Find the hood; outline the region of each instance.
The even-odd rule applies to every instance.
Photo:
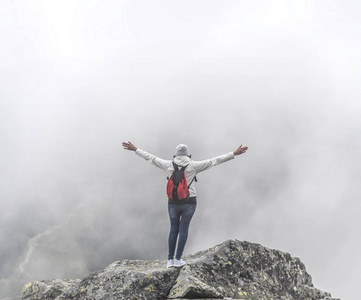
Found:
[[[183,166],[181,167],[185,166],[190,163],[191,159],[187,156],[177,156],[174,158],[174,162],[179,166]]]

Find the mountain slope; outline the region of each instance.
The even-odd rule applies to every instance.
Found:
[[[166,261],[154,261],[126,260],[115,262],[102,271],[92,273],[81,280],[53,280],[37,281],[29,283],[23,288],[23,299],[31,300],[40,299],[52,300],[87,299],[193,299],[199,298],[218,299],[226,298],[231,299],[264,300],[275,299],[290,300],[297,299],[320,300],[332,299],[330,294],[313,287],[311,276],[307,273],[304,265],[298,258],[294,258],[289,254],[281,251],[270,249],[258,244],[235,240],[229,240],[206,250],[198,252],[184,258],[188,264],[181,268],[165,268]]]

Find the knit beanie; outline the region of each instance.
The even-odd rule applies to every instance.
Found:
[[[182,144],[181,144],[177,146],[176,149],[175,155],[178,156],[185,156],[189,155],[188,147],[186,145]]]

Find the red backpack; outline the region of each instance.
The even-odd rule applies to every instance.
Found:
[[[189,187],[192,183],[195,178],[193,178],[193,179],[189,185],[187,185],[186,177],[185,176],[184,171],[188,165],[184,166],[179,169],[177,164],[173,162],[174,171],[168,181],[166,190],[168,198],[172,200],[188,200],[189,198]]]

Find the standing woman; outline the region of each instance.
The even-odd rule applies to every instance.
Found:
[[[181,259],[187,239],[189,226],[197,205],[197,197],[194,180],[196,175],[200,172],[210,169],[211,167],[219,165],[234,158],[236,156],[245,153],[249,147],[238,147],[235,151],[202,161],[194,161],[192,160],[187,146],[183,144],[178,145],[176,148],[174,158],[173,160],[165,160],[157,157],[138,148],[130,142],[123,142],[122,144],[125,150],[133,151],[138,155],[158,167],[164,170],[169,178],[170,178],[174,170],[174,166],[173,162],[179,167],[185,167],[184,172],[186,180],[189,184],[189,199],[181,200],[173,200],[168,198],[168,209],[170,220],[170,229],[168,241],[168,258],[167,267],[181,267],[186,263]],[[178,244],[176,253],[175,253],[177,241],[178,238]]]

